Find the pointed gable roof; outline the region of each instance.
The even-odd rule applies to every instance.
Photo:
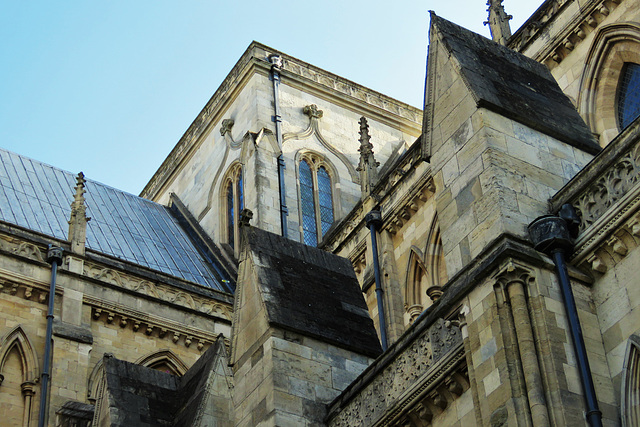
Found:
[[[434,38],[438,39],[458,64],[463,79],[479,108],[486,108],[589,153],[597,154],[601,148],[569,99],[562,91],[546,66],[517,52],[446,20],[431,12],[430,43],[434,43]],[[427,133],[429,104],[428,93],[425,99],[425,117],[423,133]],[[429,71],[427,80],[436,78]],[[431,155],[427,147],[427,156]]]
[[[292,331],[371,357],[377,357],[381,352],[380,343],[361,290],[350,261],[337,255],[252,227],[246,227],[244,231],[243,249],[247,257],[251,257],[257,284],[250,279],[243,283],[243,273],[239,272],[237,299],[242,287],[256,285],[264,306],[268,324]],[[235,337],[242,326],[234,324]]]

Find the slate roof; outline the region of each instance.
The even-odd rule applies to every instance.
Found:
[[[226,290],[221,276],[215,274],[197,247],[167,207],[94,181],[86,180],[86,194],[87,216],[91,218],[87,226],[86,248],[149,268],[164,273],[222,291]],[[68,225],[76,180],[73,174],[0,148],[0,220],[62,240],[68,240]]]
[[[211,404],[209,398],[217,399],[218,403],[226,399],[231,400],[231,393],[227,388],[225,373],[216,371],[216,365],[228,365],[222,336],[220,336],[182,377],[163,372],[105,355],[103,359],[106,377],[106,391],[108,395],[103,403],[109,405],[111,426],[116,427],[149,425],[156,426],[188,427],[202,424],[196,421],[203,416],[202,411],[206,412],[211,416],[219,418],[220,425],[226,425],[225,420],[229,414]],[[225,381],[222,396],[216,396],[217,389],[210,383],[217,380]]]
[[[374,326],[352,266],[349,260],[317,248],[305,245],[253,227],[244,229],[245,244],[259,262],[254,261],[261,292],[267,311],[268,321],[272,324],[346,348],[376,358],[382,351]]]
[[[479,107],[490,109],[592,154],[600,152],[601,148],[569,99],[562,91],[546,66],[517,52],[437,16],[431,12],[431,24],[439,31],[444,46],[457,60],[460,65],[463,78],[476,100]]]

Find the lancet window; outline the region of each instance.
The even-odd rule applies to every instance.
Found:
[[[299,168],[300,205],[302,228],[302,239],[305,244],[312,246],[317,246],[319,242],[332,225],[334,220],[332,185],[332,181],[326,164],[319,156],[308,154],[300,159]]]
[[[240,213],[244,207],[244,199],[243,176],[241,164],[237,163],[230,168],[226,178],[223,182],[224,215],[223,222],[226,226],[224,231],[227,243],[236,250],[236,244],[239,240],[238,222]]]
[[[620,129],[624,129],[640,115],[640,64],[632,63],[629,62],[624,64],[619,82],[617,98],[617,109],[618,121]]]

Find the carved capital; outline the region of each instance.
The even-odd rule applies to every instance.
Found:
[[[535,280],[535,274],[531,269],[520,264],[510,259],[503,268],[493,277],[496,283],[505,288],[511,284],[516,282],[525,285],[527,285]]]

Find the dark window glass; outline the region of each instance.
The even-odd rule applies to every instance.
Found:
[[[238,215],[244,209],[243,184],[243,178],[242,171],[240,171],[238,177],[237,186],[237,190],[239,206],[239,210]]]
[[[299,174],[300,180],[301,206],[302,216],[303,239],[305,244],[312,246],[317,246],[316,216],[313,189],[313,180],[311,170],[308,163],[304,160],[300,162]]]
[[[227,189],[227,213],[228,235],[228,243],[234,248],[234,199],[233,182],[229,182]]]
[[[320,167],[317,173],[319,202],[320,210],[320,216],[322,235],[323,237],[331,226],[334,220],[333,215],[331,185],[331,181],[328,172],[324,167]]]
[[[622,70],[618,91],[618,104],[617,102],[618,121],[620,128],[624,129],[640,115],[640,65],[633,63],[626,63]]]

